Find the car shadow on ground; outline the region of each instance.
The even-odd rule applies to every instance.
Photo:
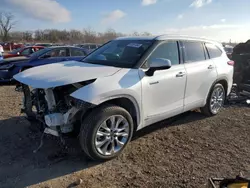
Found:
[[[70,138],[66,138],[67,148],[65,149],[58,138],[48,135],[44,136],[44,145],[38,152],[34,153],[40,144],[41,132],[35,129],[30,129],[30,123],[23,117],[14,117],[4,120],[0,120],[0,187],[25,187],[58,177],[62,176],[88,168],[98,164],[94,162],[87,160],[85,156],[81,150],[77,139]]]
[[[24,187],[36,184],[72,173],[92,167],[99,164],[99,163],[88,160],[81,150],[77,139],[73,138],[66,138],[67,147],[66,149],[59,143],[61,143],[57,137],[46,135],[44,139],[44,145],[37,153],[32,152],[39,146],[41,134],[38,130],[30,129],[30,123],[23,117],[13,117],[5,120],[0,120],[0,183],[1,187]],[[145,128],[137,132],[133,137],[133,141],[145,135],[169,126],[176,126],[205,118],[206,117],[197,112],[188,112]]]
[[[207,118],[207,116],[206,116],[201,113],[197,111],[189,111],[171,118],[167,119],[149,126],[142,129],[136,132],[133,138],[133,140],[135,140],[146,135],[163,128],[175,126],[180,126],[187,123],[196,121]]]

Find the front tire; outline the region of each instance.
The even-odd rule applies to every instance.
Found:
[[[118,156],[124,149],[129,141],[130,141],[134,130],[133,121],[131,115],[125,109],[118,106],[112,105],[105,105],[97,108],[92,111],[82,123],[79,138],[80,144],[83,150],[87,155],[89,157],[94,160],[100,160],[98,161],[108,160]]]
[[[225,95],[225,90],[222,84],[217,83],[217,84],[214,85],[212,90],[210,92],[208,96],[207,101],[205,106],[201,108],[201,112],[207,116],[212,116],[217,115],[223,106],[225,100],[226,94]]]

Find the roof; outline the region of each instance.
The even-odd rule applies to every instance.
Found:
[[[156,36],[143,36],[127,37],[122,37],[115,39],[118,40],[167,40],[171,39],[178,40],[195,40],[207,42],[209,41],[210,42],[217,43],[219,42],[215,41],[209,39],[196,37],[191,36],[179,35],[160,35]]]
[[[98,43],[82,43],[84,44],[79,44],[82,45],[98,45]]]
[[[153,40],[157,37],[155,36],[130,36],[128,37],[120,37],[114,40]]]

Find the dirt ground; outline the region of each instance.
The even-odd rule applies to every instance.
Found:
[[[29,124],[19,112],[21,100],[21,94],[14,92],[14,87],[0,87],[0,102],[1,106],[0,115],[0,188],[21,187],[43,188],[72,187],[166,187],[206,187],[210,177],[234,177],[241,172],[250,178],[250,149],[249,145],[250,141],[250,108],[242,106],[226,107],[217,117],[207,118],[197,112],[189,112],[174,118],[151,126],[137,133],[132,141],[122,155],[115,159],[102,164],[98,164],[87,160],[81,151],[77,139],[67,138],[68,150],[63,150],[59,143],[58,139],[51,136],[45,136],[44,145],[38,153],[33,152],[39,144],[41,133],[31,129]]]

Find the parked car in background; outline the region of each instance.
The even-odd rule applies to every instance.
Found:
[[[233,47],[228,45],[226,45],[225,44],[224,49],[227,55],[230,59],[232,59]]]
[[[3,47],[5,43],[4,42],[0,42],[0,45]]]
[[[51,43],[37,43],[33,46],[41,46],[48,47],[52,47],[54,45]]]
[[[4,50],[8,51],[13,50],[15,49],[24,47],[24,44],[20,43],[16,43],[10,42],[12,43],[3,43],[2,45],[4,49]]]
[[[68,45],[60,43],[53,43],[52,46],[68,46]]]
[[[26,47],[30,46],[34,46],[36,44],[30,43],[24,43],[25,48]]]
[[[3,55],[4,51],[3,47],[0,43],[0,60],[2,60],[3,59]]]
[[[11,51],[11,52],[8,53],[3,56],[4,58],[4,59],[12,57],[23,56],[28,56],[35,52],[40,51],[38,50],[44,49],[44,46],[29,46],[27,47],[19,48]]]
[[[16,80],[24,84],[24,111],[28,117],[42,120],[46,126],[45,132],[56,136],[78,130],[80,144],[84,152],[91,158],[95,160],[107,160],[119,155],[131,139],[134,131],[139,130],[146,126],[187,111],[200,108],[202,112],[208,116],[214,116],[220,112],[226,97],[230,93],[233,81],[233,68],[234,62],[228,58],[221,44],[210,40],[189,37],[171,36],[166,35],[155,37],[126,37],[110,41],[87,56],[80,62],[62,62],[30,69],[14,76]]]
[[[45,48],[34,53],[29,56],[25,57],[16,57],[5,59],[1,61],[0,62],[0,85],[4,85],[15,84],[15,82],[13,79],[13,75],[14,75],[24,70],[28,69],[32,67],[59,62],[64,61],[76,60],[76,61],[80,60],[85,56],[88,54],[87,50],[81,48],[71,47],[48,47],[50,48]]]
[[[90,52],[100,47],[101,45],[100,44],[90,43],[85,43],[83,44],[79,44],[76,46],[83,48],[84,48],[90,51]]]

